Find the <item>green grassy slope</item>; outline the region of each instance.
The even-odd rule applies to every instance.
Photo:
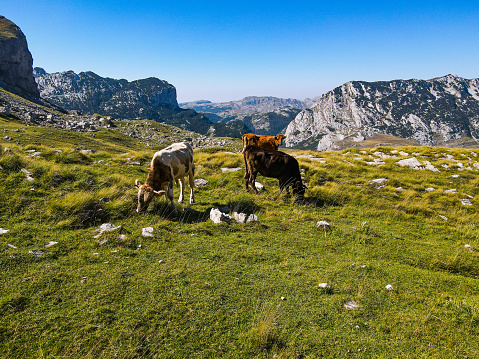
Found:
[[[208,180],[207,186],[195,189],[197,203],[178,205],[179,215],[172,215],[165,200],[156,200],[144,215],[136,214],[135,178],[144,181],[154,149],[112,130],[91,135],[27,126],[0,119],[0,127],[19,141],[19,145],[0,137],[0,227],[9,231],[0,235],[0,357],[7,358],[252,358],[340,358],[478,358],[479,298],[478,181],[477,154],[469,150],[419,147],[381,148],[322,153],[287,151],[297,156],[309,187],[304,205],[280,196],[276,180],[257,177],[267,190],[258,195],[244,191],[243,171],[222,174],[221,167],[244,167],[242,155],[228,150],[195,150],[196,177]],[[213,224],[209,219],[209,210],[224,207],[258,215],[258,222]],[[435,166],[440,172],[402,168],[397,161],[414,156]],[[100,224],[109,222],[122,228],[96,237]],[[394,157],[385,158],[381,166],[366,164],[378,158],[377,150]],[[326,232],[315,225],[321,219],[332,225]],[[154,227],[153,237],[142,237],[144,227]],[[384,184],[370,183],[379,177],[388,179]],[[357,304],[356,310],[344,307],[350,301]],[[80,148],[92,149],[98,152],[82,154]],[[462,199],[469,199],[473,205],[462,205]],[[398,150],[406,151],[410,156],[399,156]],[[24,168],[34,180],[28,180]]]

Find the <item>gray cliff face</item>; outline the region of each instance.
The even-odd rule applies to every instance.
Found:
[[[40,95],[33,76],[33,59],[28,47],[25,35],[14,23],[0,15],[0,86],[4,87],[8,90],[16,93],[20,95],[29,95],[38,98]]]
[[[427,80],[403,80],[367,83],[359,81],[349,82],[321,96],[314,106],[299,113],[286,129],[286,146],[291,147],[313,148],[320,151],[341,148],[359,143],[377,134],[389,135],[413,141],[418,144],[431,146],[442,145],[446,146],[468,141],[479,144],[479,79],[467,80],[454,75],[448,75],[443,77]]]

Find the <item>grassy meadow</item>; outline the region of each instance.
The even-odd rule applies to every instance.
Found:
[[[178,205],[178,215],[172,214],[165,199],[154,200],[145,214],[137,215],[135,179],[144,182],[152,155],[157,150],[114,131],[99,131],[95,136],[39,127],[25,127],[20,123],[0,119],[0,171],[0,333],[0,358],[475,358],[479,357],[479,215],[479,155],[472,150],[423,147],[382,147],[326,152],[285,150],[297,157],[308,187],[304,204],[280,195],[276,180],[257,177],[266,189],[258,195],[244,191],[243,171],[222,173],[221,168],[244,167],[239,140],[235,151],[225,148],[195,150],[196,178],[208,180],[208,185],[195,189],[196,203],[188,205],[189,191],[185,191],[185,203]],[[214,224],[209,218],[211,208],[257,214],[258,222]],[[410,169],[396,164],[400,160],[412,157],[432,165],[440,171]],[[106,222],[122,228],[100,234],[98,230]],[[152,237],[142,236],[142,228],[153,227]],[[316,227],[317,221],[328,221],[329,228]],[[6,134],[15,140],[4,140]]]

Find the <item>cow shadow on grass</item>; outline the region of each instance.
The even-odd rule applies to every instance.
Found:
[[[210,212],[214,207],[225,213],[232,215],[233,212],[244,213],[247,215],[254,214],[262,208],[253,201],[245,200],[247,201],[230,201],[226,203],[214,202],[216,203],[211,203],[209,207],[203,211],[199,211],[194,208],[177,206],[177,214],[173,211],[168,203],[155,203],[151,208],[151,214],[158,216],[160,218],[175,222],[190,224],[194,223],[205,222],[210,219]]]

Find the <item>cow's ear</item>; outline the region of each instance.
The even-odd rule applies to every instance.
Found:
[[[135,181],[135,185],[138,189],[141,185],[141,184],[138,180],[137,178]]]

